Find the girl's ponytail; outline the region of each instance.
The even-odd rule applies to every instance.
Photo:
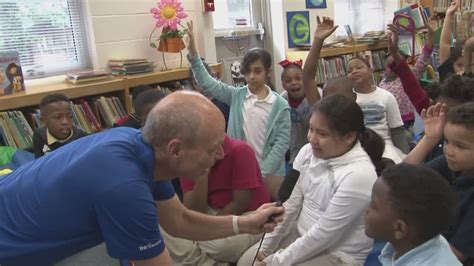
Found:
[[[359,140],[362,146],[369,156],[376,169],[377,174],[380,176],[383,170],[388,166],[395,163],[390,159],[382,157],[384,152],[385,147],[385,143],[383,139],[374,131],[368,128],[364,127],[362,131],[359,136]]]

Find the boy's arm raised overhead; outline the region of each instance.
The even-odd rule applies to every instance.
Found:
[[[187,46],[189,52],[188,57],[188,61],[189,61],[197,83],[201,88],[204,92],[216,99],[230,106],[233,93],[235,92],[237,88],[226,84],[213,78],[208,72],[204,66],[200,58],[196,48],[195,43],[193,29],[193,21],[187,23],[188,28],[188,32],[189,42]]]
[[[318,15],[317,18],[317,27],[314,34],[314,39],[309,53],[305,61],[303,71],[303,85],[306,97],[309,104],[311,105],[317,102],[321,97],[317,88],[317,83],[315,79],[316,77],[318,64],[320,57],[322,47],[325,39],[329,36],[336,30],[338,26],[334,26],[334,21],[327,17],[323,17],[323,22]]]

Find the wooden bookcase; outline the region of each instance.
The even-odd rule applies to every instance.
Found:
[[[98,96],[109,93],[117,93],[120,99],[125,99],[123,103],[126,111],[130,113],[132,109],[132,105],[129,97],[130,89],[139,85],[153,84],[171,81],[183,80],[188,78],[189,72],[188,68],[165,71],[157,71],[149,73],[130,76],[113,77],[112,79],[103,81],[77,85],[70,84],[65,81],[65,76],[60,76],[35,80],[30,80],[26,81],[26,92],[10,95],[0,97],[0,111],[20,109],[27,107],[37,106],[43,97],[51,93],[62,93],[72,99],[94,96]],[[211,64],[211,69],[217,73],[221,73],[221,64]]]
[[[346,54],[351,54],[359,52],[363,52],[369,50],[378,50],[387,48],[387,43],[383,42],[372,45],[365,44],[349,45],[345,47],[326,48],[322,48],[320,58],[328,57],[333,57]],[[308,50],[291,50],[286,52],[287,59],[292,61],[302,59],[304,62],[309,52]]]

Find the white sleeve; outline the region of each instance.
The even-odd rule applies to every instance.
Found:
[[[301,182],[302,176],[300,176],[294,188],[290,197],[283,205],[285,209],[285,213],[282,222],[276,227],[274,231],[266,235],[261,248],[267,255],[273,253],[278,247],[281,241],[291,230],[292,226],[296,226],[296,221],[299,215],[301,210],[304,197],[301,188]]]
[[[285,213],[282,221],[275,229],[272,233],[267,234],[262,245],[262,250],[267,254],[273,253],[277,248],[281,241],[291,230],[291,226],[296,226],[296,222],[295,222],[298,217],[301,210],[304,197],[301,187],[301,183],[304,178],[308,178],[302,172],[305,163],[309,163],[312,153],[307,153],[312,151],[310,145],[308,151],[308,144],[301,149],[296,158],[294,162],[293,166],[296,170],[300,172],[300,176],[294,188],[290,197],[283,205],[285,209]]]
[[[376,178],[375,171],[373,174],[363,173],[349,173],[342,182],[332,198],[327,209],[320,218],[317,224],[313,225],[309,231],[298,239],[285,249],[274,254],[268,264],[281,266],[298,264],[318,255],[326,250],[330,249],[345,235],[347,231],[353,229],[354,222],[361,218],[365,209],[368,205],[372,186]]]
[[[403,122],[399,108],[398,104],[395,97],[390,92],[386,91],[386,112],[388,127],[391,128],[396,128],[404,125]]]

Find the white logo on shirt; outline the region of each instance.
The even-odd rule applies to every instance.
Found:
[[[157,242],[153,243],[149,243],[145,245],[141,246],[139,246],[139,251],[146,251],[152,248],[157,246],[157,245],[161,244],[162,240],[158,240]]]

